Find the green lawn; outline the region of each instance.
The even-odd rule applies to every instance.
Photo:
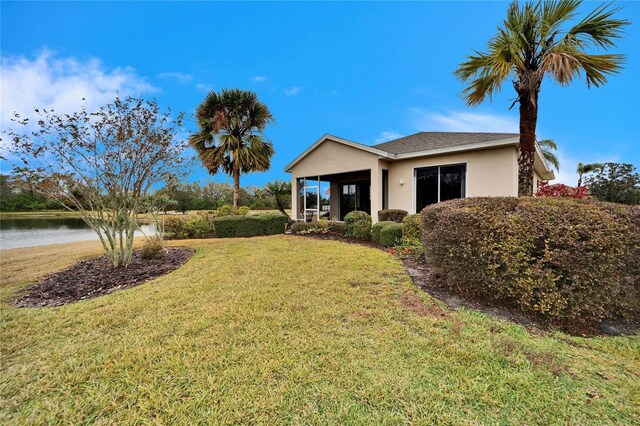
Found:
[[[56,423],[141,424],[203,423],[386,424],[410,423],[469,424],[637,424],[640,417],[640,337],[582,339],[537,332],[472,311],[447,311],[413,286],[398,259],[379,250],[337,242],[283,236],[230,240],[207,240],[179,242],[197,249],[196,255],[184,266],[170,275],[129,290],[59,308],[17,309],[6,305],[12,294],[38,276],[99,252],[95,242],[2,252],[2,356],[0,374],[1,423],[32,424]]]

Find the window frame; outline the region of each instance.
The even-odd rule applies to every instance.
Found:
[[[465,193],[463,198],[468,198],[469,166],[469,161],[463,161],[463,162],[457,161],[459,162],[441,163],[430,165],[424,165],[413,167],[412,186],[412,213],[417,213],[417,170],[421,169],[437,167],[438,169],[437,178],[438,176],[438,182],[437,187],[438,193],[437,197],[438,199],[437,203],[440,203],[440,167],[454,166],[463,165],[465,166],[465,174],[464,193]]]

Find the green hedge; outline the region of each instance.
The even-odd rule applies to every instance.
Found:
[[[404,210],[398,209],[386,209],[378,211],[378,221],[392,221],[397,223],[401,223],[408,214],[408,212]]]
[[[402,222],[403,226],[403,231],[402,244],[406,247],[410,247],[421,246],[422,230],[422,220],[420,214],[413,214],[405,217]]]
[[[184,215],[182,216],[170,216],[163,219],[164,234],[166,238],[174,239],[201,238],[209,236],[213,236],[212,216],[204,215]]]
[[[434,272],[441,275],[449,287],[463,293],[500,302],[563,325],[579,323],[594,325],[603,319],[627,314],[640,305],[639,289],[640,277],[640,208],[589,201],[558,198],[501,198],[474,198],[451,201],[427,207],[421,212],[424,226],[423,242],[426,256]]]
[[[356,210],[345,215],[344,222],[346,226],[346,235],[352,238],[364,240],[371,240],[371,229],[372,223],[371,216],[365,212]]]
[[[311,222],[296,222],[292,224],[291,229],[292,234],[297,234],[301,235],[310,234],[323,234],[329,232],[329,221],[313,221]]]
[[[400,223],[391,222],[384,226],[382,228],[380,232],[380,244],[389,247],[400,245],[402,241],[403,229],[403,225]]]
[[[284,215],[274,215],[242,216],[232,215],[214,218],[213,223],[216,235],[219,238],[252,237],[252,236],[284,234],[286,218]]]
[[[335,233],[343,235],[346,234],[347,230],[346,224],[342,222],[321,220],[322,221],[302,222],[294,222],[291,227],[291,233],[303,235],[307,234],[316,234]]]
[[[395,224],[395,222],[391,221],[384,221],[376,223],[372,226],[371,233],[371,239],[373,242],[380,243],[380,234],[383,227],[390,224]]]

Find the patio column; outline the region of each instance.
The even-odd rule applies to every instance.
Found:
[[[382,169],[379,160],[374,168],[373,166],[371,170],[370,185],[371,185],[370,192],[370,199],[371,203],[370,205],[372,221],[374,224],[378,222],[378,211],[382,209]]]

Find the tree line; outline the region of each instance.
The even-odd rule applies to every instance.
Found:
[[[173,182],[166,185],[151,196],[156,204],[162,212],[173,211],[184,213],[197,210],[215,210],[225,205],[232,205],[234,200],[232,184],[209,181],[188,183]],[[10,175],[0,175],[0,212],[56,210],[61,208],[60,204],[54,199],[42,194],[34,185],[21,181]],[[291,209],[291,186],[289,181],[276,180],[263,186],[253,186],[241,187],[239,191],[239,205],[248,207],[255,210],[269,209]]]

